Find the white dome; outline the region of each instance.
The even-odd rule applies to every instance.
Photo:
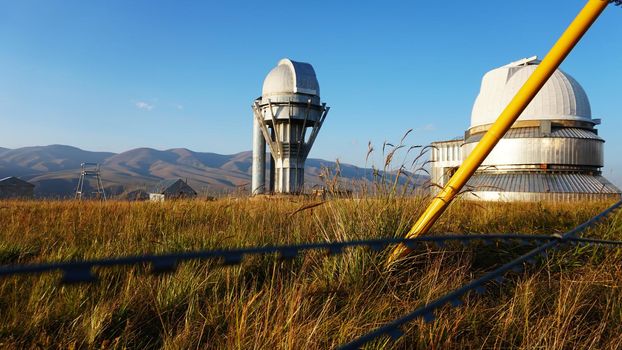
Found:
[[[278,65],[268,74],[264,81],[262,91],[262,96],[266,97],[274,95],[282,95],[299,93],[316,96],[320,96],[319,84],[313,68],[310,64],[290,60],[286,58],[279,61]]]
[[[554,73],[534,99],[517,120],[575,120],[592,122],[591,109],[588,97],[579,83],[569,75],[558,69]],[[534,57],[492,70],[485,75],[482,81],[481,89],[473,108],[471,119],[471,127],[492,124],[535,70],[539,62]]]

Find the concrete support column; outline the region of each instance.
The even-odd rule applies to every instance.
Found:
[[[254,119],[253,128],[253,137],[252,160],[252,174],[251,191],[252,195],[262,194],[265,193],[265,166],[266,144],[259,124],[256,119]]]
[[[277,131],[278,138],[276,141],[280,146],[283,152],[276,161],[275,168],[275,183],[274,192],[278,193],[297,194],[302,193],[304,188],[304,164],[306,157],[306,147],[303,143],[302,136],[302,121],[291,121],[288,123],[279,123]]]
[[[274,194],[275,190],[275,183],[277,175],[276,172],[275,159],[275,155],[271,153],[270,160],[270,171],[269,188],[269,192]],[[273,141],[275,137],[274,129],[271,129],[271,137]]]

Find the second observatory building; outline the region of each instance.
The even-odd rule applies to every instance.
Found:
[[[304,192],[304,166],[308,155],[328,113],[329,108],[320,99],[320,87],[313,67],[307,63],[293,61],[289,59],[281,59],[264,80],[261,96],[254,101],[253,108],[254,123],[253,132],[253,154],[251,191],[253,195],[267,193],[297,194]],[[266,143],[271,155],[268,187],[266,190]]]
[[[587,94],[576,80],[561,70],[557,70],[485,160],[467,184],[465,196],[478,200],[505,201],[573,200],[619,197],[620,191],[600,174],[604,164],[603,149],[604,141],[598,134],[596,127],[601,121],[593,118]],[[473,107],[470,128],[466,130],[464,138],[433,143],[432,160],[432,181],[442,187],[466,158],[536,68],[540,61],[534,57],[521,60],[493,70],[483,76],[480,92]]]

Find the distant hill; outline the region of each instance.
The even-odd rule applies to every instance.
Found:
[[[93,152],[66,145],[52,145],[12,149],[0,148],[0,177],[17,176],[36,184],[35,192],[38,197],[69,197],[73,195],[79,175],[80,163],[85,162],[101,163],[104,185],[110,194],[119,194],[137,189],[148,189],[154,184],[162,179],[175,178],[187,179],[188,183],[200,193],[215,193],[232,192],[238,190],[248,191],[251,178],[252,155],[250,151],[227,155],[203,152],[196,152],[182,148],[159,150],[148,148],[138,148],[117,154],[109,152]],[[305,181],[308,186],[324,183],[320,177],[324,168],[334,169],[337,163],[319,159],[308,159],[306,163]],[[346,179],[370,181],[372,170],[340,163],[341,177]]]

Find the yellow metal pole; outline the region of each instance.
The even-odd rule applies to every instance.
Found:
[[[441,191],[432,201],[425,211],[407,234],[407,238],[412,238],[428,232],[428,231],[467,182],[499,141],[529,104],[586,32],[608,5],[609,0],[589,0],[585,6],[525,83],[471,153]],[[407,247],[400,245],[394,251],[390,258],[390,262],[405,255],[409,252]]]

